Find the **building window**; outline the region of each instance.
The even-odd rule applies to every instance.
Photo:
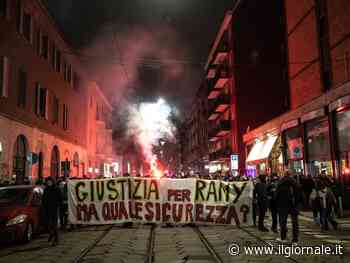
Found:
[[[306,123],[307,149],[309,174],[315,177],[323,174],[328,175],[333,175],[332,162],[330,150],[329,130],[328,119],[323,117],[322,119],[317,119]]]
[[[72,69],[71,65],[70,65],[66,63],[64,63],[64,80],[68,82],[69,83],[71,83],[71,79],[72,73],[71,74]]]
[[[24,69],[20,68],[18,74],[18,106],[22,108],[25,108],[26,102],[27,81],[27,73]]]
[[[68,65],[67,72],[67,81],[70,83],[72,83],[72,66],[70,65]]]
[[[30,14],[26,13],[24,13],[23,18],[23,34],[26,39],[30,42],[32,42],[32,18]]]
[[[60,174],[60,155],[59,150],[57,146],[54,146],[51,153],[51,177],[58,178]]]
[[[19,0],[17,2],[16,11],[17,9],[17,30],[19,34],[20,32],[20,35],[23,31],[23,13],[22,2],[23,1]]]
[[[79,75],[75,72],[74,71],[73,78],[73,88],[77,91],[79,91],[81,83],[81,79]]]
[[[68,130],[69,126],[69,113],[68,108],[66,104],[63,104],[63,128],[64,130]]]
[[[56,48],[54,43],[52,41],[51,43],[51,64],[54,69],[55,69],[56,65]]]
[[[56,50],[55,67],[56,72],[61,72],[61,53],[57,48]]]
[[[0,16],[5,17],[7,16],[7,0],[0,0]]]
[[[41,35],[41,46],[40,55],[46,59],[48,59],[49,43],[48,36],[46,35]]]
[[[42,38],[41,34],[41,30],[38,28],[36,32],[36,51],[39,56],[41,55],[41,49],[42,51],[41,44]]]
[[[68,66],[66,62],[63,62],[63,70],[64,80],[67,81],[67,74]]]
[[[23,184],[25,179],[26,178],[28,174],[27,163],[28,147],[28,143],[27,138],[23,135],[19,135],[16,140],[13,151],[13,174],[16,175],[16,183],[19,184]]]
[[[100,111],[99,106],[96,102],[96,120],[100,120]]]
[[[48,90],[45,88],[41,87],[41,86],[38,82],[36,85],[36,94],[35,107],[36,107],[35,111],[36,115],[42,118],[48,119],[47,109],[48,103]]]
[[[53,124],[58,124],[59,122],[59,99],[55,96],[54,95],[53,104]]]
[[[9,72],[9,62],[8,57],[5,56],[1,57],[0,55],[0,96],[3,97],[7,97],[8,95],[8,90]]]

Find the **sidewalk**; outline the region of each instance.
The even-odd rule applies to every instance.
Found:
[[[336,221],[341,225],[350,225],[350,211],[345,209],[343,217],[340,218],[336,217]],[[313,221],[313,215],[311,211],[301,211],[300,214],[300,218],[305,220],[306,221],[314,222]]]

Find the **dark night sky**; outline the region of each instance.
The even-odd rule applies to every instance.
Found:
[[[83,62],[88,65],[107,94],[115,99],[128,97],[133,99],[137,96],[143,100],[148,100],[161,96],[175,104],[182,111],[189,106],[194,93],[199,86],[204,67],[199,63],[205,63],[209,50],[226,10],[231,9],[235,0],[58,0],[47,0],[52,13],[75,48],[80,49],[82,53],[88,52],[90,57],[82,57]]]

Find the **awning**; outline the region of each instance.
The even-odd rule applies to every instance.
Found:
[[[268,139],[256,143],[251,150],[247,158],[246,162],[249,163],[255,162],[267,159],[268,158],[277,139],[277,136],[269,136]]]

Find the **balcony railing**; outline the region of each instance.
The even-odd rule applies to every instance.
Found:
[[[227,60],[227,59],[229,52],[229,46],[227,41],[222,41],[218,47],[215,53],[214,59],[212,64],[217,65],[217,64],[221,64],[223,61]]]
[[[230,95],[228,94],[222,93],[217,97],[209,101],[209,105],[208,110],[209,114],[208,119],[211,120],[215,120],[217,116],[222,114],[230,105]]]
[[[230,78],[229,67],[225,66],[223,67],[217,68],[216,71],[215,76],[212,78],[208,79],[208,90],[207,94],[209,99],[213,99],[219,95],[221,89],[225,86],[229,79]]]
[[[228,134],[231,130],[231,124],[229,120],[222,120],[210,130],[208,134],[209,140],[214,141],[219,138]]]

